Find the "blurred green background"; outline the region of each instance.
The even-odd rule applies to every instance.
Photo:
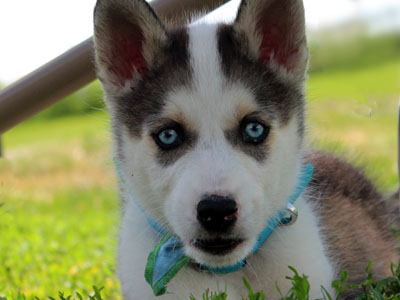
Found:
[[[108,119],[102,100],[102,92],[98,82],[94,82],[31,119],[15,127],[3,136],[4,156],[0,161],[0,294],[15,299],[19,290],[29,296],[34,295],[41,297],[57,295],[59,289],[69,294],[73,291],[90,292],[92,285],[104,286],[104,299],[121,299],[118,282],[115,273],[115,263],[119,209],[115,177],[111,160],[112,155]],[[342,29],[332,29],[311,34],[310,42],[311,57],[309,79],[307,83],[308,111],[308,141],[310,147],[334,152],[365,168],[366,172],[377,184],[381,191],[388,192],[395,190],[397,185],[397,110],[399,97],[400,67],[400,34],[395,32],[375,34],[368,34],[361,30],[344,34]]]

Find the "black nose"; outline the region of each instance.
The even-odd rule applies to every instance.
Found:
[[[214,233],[222,233],[228,231],[235,223],[237,218],[236,214],[238,209],[237,204],[233,198],[229,196],[225,197],[220,196],[216,195],[208,195],[204,196],[197,206],[197,219],[202,226],[208,231]]]

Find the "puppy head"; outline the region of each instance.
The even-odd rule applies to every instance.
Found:
[[[151,217],[179,236],[184,243],[186,254],[199,263],[215,267],[235,263],[249,254],[268,219],[284,206],[295,185],[301,164],[301,153],[304,125],[304,104],[303,87],[308,55],[304,32],[304,14],[301,0],[243,0],[233,24],[215,24],[199,21],[186,27],[168,28],[143,0],[100,0],[95,9],[95,45],[97,72],[102,82],[111,115],[116,150],[128,184],[134,192],[136,199]]]

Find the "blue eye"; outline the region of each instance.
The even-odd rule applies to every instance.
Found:
[[[168,128],[161,131],[155,136],[155,140],[156,142],[162,149],[167,150],[173,148],[177,146],[181,143],[181,136],[180,132],[176,129],[172,128]]]
[[[262,136],[264,132],[264,126],[259,123],[255,122],[251,122],[246,125],[245,131],[248,136],[254,139],[256,139]]]
[[[258,122],[252,121],[254,122],[250,122],[243,124],[242,128],[242,132],[243,140],[248,143],[258,144],[265,140],[266,137],[268,136],[269,130],[266,126]]]
[[[171,145],[176,142],[177,138],[178,140],[178,135],[176,131],[173,129],[167,129],[162,131],[161,131],[158,136],[159,140],[164,144],[167,145]]]

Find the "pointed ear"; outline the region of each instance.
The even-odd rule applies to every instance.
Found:
[[[167,39],[165,27],[148,4],[143,0],[98,0],[95,8],[94,17],[94,35],[95,55],[98,75],[105,85],[111,85],[114,87],[125,87],[127,83],[131,85],[153,68],[157,63],[161,61],[161,57],[155,58],[158,52],[160,52]]]
[[[245,33],[248,39],[250,54],[264,63],[293,75],[297,78],[304,78],[308,63],[308,50],[306,42],[305,30],[304,9],[302,0],[242,0],[234,25],[236,29]]]

